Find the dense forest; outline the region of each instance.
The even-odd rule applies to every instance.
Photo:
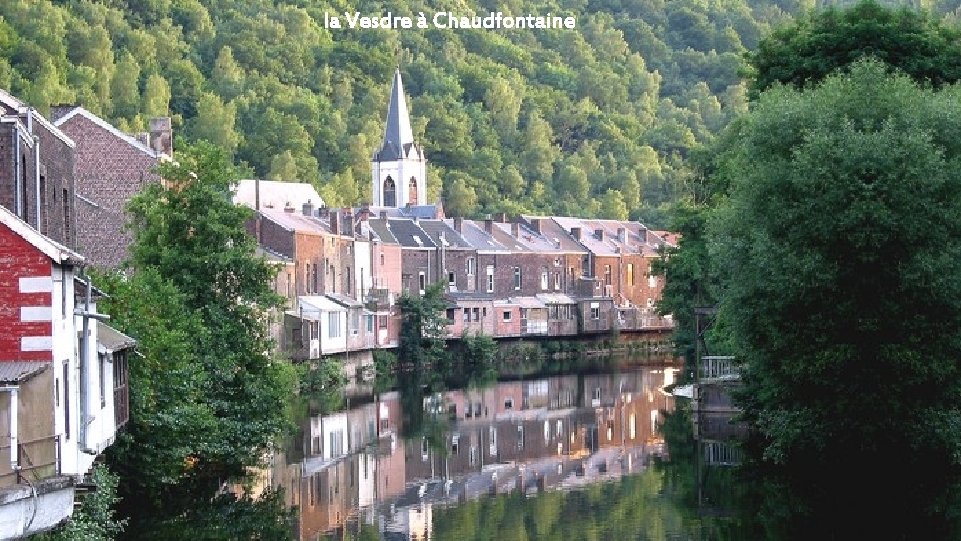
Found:
[[[392,71],[399,66],[405,78],[415,130],[430,159],[430,200],[442,197],[449,214],[474,216],[491,212],[538,212],[640,219],[663,226],[665,204],[686,194],[686,157],[746,108],[746,91],[738,76],[746,64],[744,55],[772,28],[815,6],[815,0],[572,0],[439,2],[429,8],[422,0],[383,2],[365,0],[353,5],[337,0],[7,0],[0,2],[0,86],[45,111],[51,104],[78,103],[129,132],[143,130],[150,117],[172,115],[176,134],[184,143],[205,139],[228,150],[235,161],[257,177],[315,182],[330,206],[360,203],[369,198],[369,159],[381,140]],[[447,10],[459,13],[551,14],[576,17],[576,29],[532,30],[407,29],[403,30],[324,29],[324,15],[355,10],[365,14],[411,15]],[[959,1],[923,5],[953,18]]]

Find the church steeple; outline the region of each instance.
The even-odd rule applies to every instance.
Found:
[[[426,204],[426,159],[422,150],[414,139],[400,72],[398,68],[394,74],[384,134],[384,140],[379,150],[375,152],[372,161],[372,194],[374,206],[393,207],[403,207],[408,204],[417,205]]]
[[[407,157],[411,147],[415,145],[400,72],[398,68],[394,74],[388,109],[384,140],[381,149],[375,158],[382,161],[400,159]]]

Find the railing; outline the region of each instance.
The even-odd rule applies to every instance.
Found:
[[[0,488],[21,483],[25,480],[34,481],[60,475],[61,453],[60,436],[55,435],[18,443],[17,452],[19,470],[12,470],[9,460],[0,460]],[[0,446],[0,457],[10,457],[10,446],[8,442],[6,445]]]
[[[699,368],[699,380],[735,380],[740,378],[740,374],[739,367],[733,356],[704,356],[701,360]]]
[[[548,325],[546,320],[537,320],[521,319],[521,334],[537,334],[539,335],[548,333]]]
[[[743,457],[741,449],[733,443],[717,441],[702,441],[704,463],[708,465],[723,466],[735,466],[741,464]]]

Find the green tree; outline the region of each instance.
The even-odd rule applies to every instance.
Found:
[[[147,79],[143,95],[143,113],[149,118],[165,117],[169,115],[169,106],[171,94],[169,85],[163,77],[157,73],[153,73]]]
[[[35,541],[73,541],[81,539],[85,541],[108,541],[114,539],[124,528],[125,521],[116,519],[114,506],[119,499],[117,495],[118,477],[102,464],[94,465],[89,477],[96,488],[82,497],[79,505],[67,521],[53,530],[35,537]]]
[[[238,178],[222,150],[203,144],[178,151],[177,162],[165,163],[160,171],[167,184],[151,184],[129,204],[134,236],[130,264],[136,275],[152,272],[169,283],[184,309],[165,313],[163,317],[177,319],[174,314],[195,317],[201,327],[189,335],[189,350],[179,352],[190,360],[185,393],[173,393],[163,398],[177,407],[199,408],[196,418],[180,418],[177,412],[148,406],[146,422],[152,419],[181,423],[175,426],[190,429],[188,436],[166,439],[162,433],[147,435],[147,441],[133,441],[127,451],[135,460],[174,448],[182,464],[169,473],[174,485],[158,492],[146,485],[143,492],[159,505],[158,516],[170,516],[202,499],[211,497],[225,480],[244,476],[248,467],[260,464],[268,448],[288,425],[286,402],[293,387],[294,375],[289,364],[269,358],[271,344],[265,323],[267,311],[277,306],[280,300],[269,288],[275,269],[263,259],[254,256],[255,242],[244,229],[250,210],[230,204],[229,185]],[[118,464],[131,457],[120,454]],[[144,463],[146,473],[155,469]],[[203,390],[200,396],[192,394],[198,388]]]
[[[113,114],[117,117],[132,119],[140,112],[141,98],[139,88],[140,66],[129,52],[125,52],[116,66],[111,83],[111,93],[113,105]]]
[[[406,363],[406,367],[420,373],[431,371],[436,375],[443,374],[448,361],[445,346],[447,320],[445,316],[446,302],[443,297],[443,283],[439,282],[427,286],[423,295],[402,295],[398,301],[402,316],[402,323],[398,355],[401,362]]]
[[[191,133],[195,141],[206,141],[222,149],[227,153],[232,156],[238,146],[240,138],[234,127],[236,120],[236,106],[232,103],[224,104],[218,96],[208,93],[203,93],[197,105],[197,115],[191,123]]]
[[[876,58],[920,81],[927,81],[936,86],[961,80],[961,31],[956,27],[946,25],[929,13],[904,7],[895,10],[881,5],[873,0],[865,0],[848,9],[831,8],[806,13],[796,23],[777,30],[760,42],[756,51],[749,55],[754,74],[750,92],[754,97],[777,82],[798,86],[816,83],[835,71],[865,56]]]
[[[885,65],[874,61],[854,63],[846,76],[830,76],[820,85],[802,93],[784,86],[765,93],[735,131],[734,143],[720,158],[732,181],[730,200],[715,217],[712,256],[722,278],[721,321],[730,328],[744,371],[745,388],[740,402],[757,438],[757,455],[762,462],[785,466],[796,479],[803,479],[823,512],[838,508],[855,493],[877,519],[872,525],[889,537],[899,527],[916,528],[926,518],[937,517],[944,508],[926,506],[947,481],[961,479],[961,413],[956,406],[961,400],[961,208],[956,204],[961,198],[961,89],[952,86],[939,92],[923,88],[906,75],[890,76]],[[906,510],[897,502],[914,501]],[[898,462],[897,472],[886,466]]]

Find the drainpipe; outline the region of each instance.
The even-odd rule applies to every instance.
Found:
[[[27,113],[28,131],[33,138],[34,144],[34,172],[36,211],[36,230],[42,232],[41,223],[42,208],[40,178],[40,145],[39,136],[33,133],[32,124],[32,118],[35,110],[29,107]],[[64,239],[67,246],[71,245],[68,239]]]
[[[21,158],[21,144],[19,131],[15,123],[13,130],[15,142],[13,150],[13,162],[15,165],[15,170],[13,182],[15,187],[16,199],[16,214],[20,217],[24,217],[23,211],[25,194],[22,193],[21,174],[23,166]]]
[[[90,306],[92,294],[92,285],[90,277],[85,276],[86,287],[84,308],[75,310],[74,315],[82,317],[82,330],[79,361],[80,424],[79,437],[80,451],[89,454],[97,454],[97,451],[88,446],[87,437],[88,424],[91,420],[88,416],[88,397],[87,378],[88,350],[90,345],[89,330],[89,319],[95,319],[102,322],[110,319],[110,315],[93,313],[90,310]]]
[[[18,449],[19,445],[18,438],[18,395],[19,385],[8,386],[0,387],[0,392],[10,392],[10,398],[9,436],[10,440],[10,463],[12,472],[19,472],[20,468],[18,457]]]

